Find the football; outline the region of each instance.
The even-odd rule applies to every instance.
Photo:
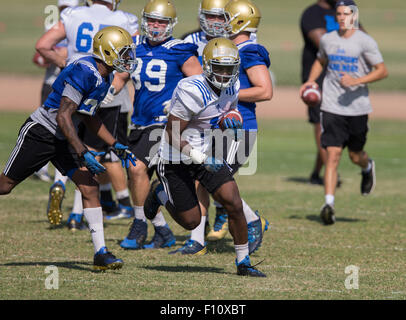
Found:
[[[305,90],[303,91],[302,98],[303,102],[309,106],[309,107],[313,107],[318,106],[321,102],[321,93],[320,89],[316,86],[307,86]]]
[[[230,111],[229,111],[222,115],[222,116],[219,121],[219,127],[223,130],[227,129],[226,128],[224,122],[225,119],[234,119],[241,122],[241,124],[243,123],[243,119],[241,114],[238,110],[234,109]]]
[[[33,63],[40,67],[45,68],[49,66],[49,63],[47,63],[43,56],[41,56],[37,51],[34,55],[33,60],[32,58]]]

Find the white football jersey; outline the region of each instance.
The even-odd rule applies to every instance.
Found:
[[[223,114],[232,109],[236,108],[238,100],[238,96],[240,85],[238,80],[230,87],[221,91],[220,97],[213,91],[203,75],[195,75],[181,80],[178,84],[172,96],[169,114],[189,122],[186,128],[182,133],[182,139],[188,142],[194,148],[206,154],[211,143],[211,129],[217,124],[218,120]],[[171,146],[166,140],[164,131],[161,142],[160,151],[160,157],[169,161],[189,161],[190,158]]]
[[[89,7],[84,6],[68,8],[62,11],[60,18],[65,28],[67,43],[68,55],[68,59],[67,63],[69,64],[82,57],[91,54],[93,49],[92,43],[94,35],[101,29],[108,26],[118,26],[128,31],[132,35],[138,31],[138,20],[136,16],[132,14],[118,10],[112,11],[104,5],[96,4]],[[126,86],[115,98],[113,102],[107,105],[102,105],[101,108],[121,105],[127,113],[131,107],[128,96],[129,94]]]

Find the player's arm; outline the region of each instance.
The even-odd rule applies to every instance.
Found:
[[[192,148],[187,141],[181,139],[182,132],[184,131],[189,123],[189,121],[180,118],[170,114],[168,120],[165,131],[166,131],[165,138],[170,145],[185,154],[185,155],[190,156],[190,152]]]
[[[82,154],[86,149],[84,145],[78,136],[77,132],[72,120],[72,115],[77,111],[78,105],[73,101],[69,98],[63,95],[61,102],[57,115],[56,120],[59,127],[69,143],[73,148],[78,155]]]
[[[308,37],[311,41],[316,47],[317,48],[319,48],[320,41],[322,36],[326,33],[326,29],[324,28],[317,28],[308,32],[307,35]]]
[[[101,139],[109,146],[113,146],[116,141],[116,140],[111,134],[102,122],[99,116],[97,114],[93,116],[85,116],[83,117],[83,121],[87,127],[88,128],[96,135]]]
[[[113,80],[107,94],[102,102],[103,104],[107,104],[111,103],[114,99],[115,96],[123,89],[127,82],[130,78],[130,74],[126,72],[121,73],[117,72],[116,72]]]
[[[245,89],[240,89],[238,97],[240,101],[249,102],[254,102],[267,101],[271,100],[273,96],[273,92],[272,81],[270,77],[269,71],[265,65],[256,65],[246,69],[249,80],[252,85],[252,87]]]
[[[197,57],[195,56],[191,56],[190,58],[186,60],[182,66],[181,70],[183,74],[187,77],[195,75],[202,74],[203,72],[201,65]]]
[[[374,69],[368,74],[362,77],[358,78],[354,78],[349,75],[350,74],[345,73],[341,73],[341,77],[340,82],[342,86],[347,87],[356,86],[358,85],[370,83],[381,80],[387,77],[388,76],[388,72],[386,67],[384,63],[383,62],[373,66]]]
[[[59,54],[57,50],[55,50],[55,46],[66,37],[66,34],[64,25],[60,20],[58,23],[44,34],[42,36],[37,42],[35,47],[38,53],[42,56],[49,62],[54,64],[61,68],[64,68],[66,64],[66,58]]]

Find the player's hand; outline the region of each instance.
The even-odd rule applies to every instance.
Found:
[[[304,83],[300,88],[299,92],[299,96],[302,97],[303,93],[308,86],[312,86],[316,88],[319,88],[319,85],[314,81],[308,81]]]
[[[166,101],[162,104],[164,108],[163,109],[164,114],[167,115],[169,114],[169,111],[171,103],[171,99],[170,99]]]
[[[109,90],[108,88],[108,92],[107,94],[102,102],[102,104],[107,104],[111,103],[114,99],[115,97],[116,91],[114,87],[115,86],[110,86]]]
[[[116,142],[111,148],[114,153],[121,159],[122,165],[123,167],[128,169],[130,165],[130,161],[134,167],[135,165],[136,167],[136,158],[134,154],[129,150],[128,151],[128,146],[123,145],[118,142]]]
[[[203,164],[203,165],[207,171],[214,173],[218,172],[224,165],[224,162],[213,157],[207,157]]]
[[[95,157],[104,155],[106,153],[104,152],[99,152],[91,151],[87,150],[86,152],[82,153],[81,157],[80,155],[80,160],[83,165],[94,175],[96,175],[102,173],[106,171],[106,168],[97,161]]]
[[[239,120],[226,118],[227,119],[224,119],[223,125],[225,129],[234,129],[232,130],[242,129],[242,124]]]
[[[347,87],[356,86],[359,84],[357,78],[354,78],[349,75],[346,73],[341,73],[340,76],[340,82],[343,87]]]

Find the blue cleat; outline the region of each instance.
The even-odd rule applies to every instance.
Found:
[[[125,249],[130,249],[135,250],[144,248],[143,247],[144,241],[146,240],[147,236],[147,223],[142,220],[134,218],[133,222],[130,228],[129,234],[128,235],[120,244],[121,247]]]
[[[208,241],[217,241],[223,239],[226,235],[228,231],[228,225],[227,214],[225,210],[223,209],[216,208],[216,215],[213,228],[207,235],[207,237],[206,237]]]
[[[269,224],[269,222],[265,219],[259,216],[258,211],[254,212],[259,218],[259,219],[249,223],[247,226],[248,230],[248,238],[249,250],[249,254],[251,254],[257,250],[261,245],[263,239],[263,235],[266,230],[268,230]]]
[[[162,183],[161,184],[159,180],[154,180],[151,184],[150,190],[144,203],[144,213],[146,217],[150,220],[151,220],[155,217],[158,212],[159,207],[163,205],[159,199],[157,194],[162,191],[164,190]]]
[[[176,250],[168,252],[170,253],[168,254],[174,254],[179,253],[183,255],[193,255],[197,256],[204,255],[207,253],[207,247],[202,245],[198,242],[194,240],[190,239],[188,239],[182,247]]]
[[[106,215],[105,218],[106,220],[110,220],[125,219],[134,218],[134,209],[131,207],[125,206],[121,204],[119,204],[118,210],[113,213],[110,215]]]
[[[260,271],[255,268],[255,266],[252,266],[250,260],[249,256],[248,255],[239,263],[237,263],[237,259],[235,262],[237,267],[237,275],[243,276],[260,277],[266,277],[266,275]]]
[[[60,225],[62,221],[63,215],[61,208],[65,192],[65,186],[62,181],[58,180],[50,187],[49,193],[49,197],[47,209],[47,216],[48,220],[51,225]]]
[[[110,269],[110,270],[114,270],[122,268],[123,264],[122,260],[115,257],[111,252],[107,251],[107,247],[102,247],[94,256],[94,262],[93,269],[96,270],[102,270],[102,271]]]
[[[148,244],[144,245],[144,249],[155,249],[169,247],[175,245],[176,241],[176,240],[171,230],[167,224],[165,226],[161,226],[155,227],[154,225],[155,233],[151,242]]]
[[[67,223],[68,229],[72,232],[88,229],[83,219],[83,213],[81,214],[73,213],[73,212],[69,215]]]

